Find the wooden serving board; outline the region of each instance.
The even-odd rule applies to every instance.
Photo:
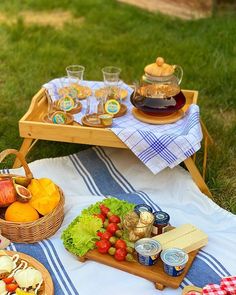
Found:
[[[198,253],[198,249],[188,254],[189,255],[189,259],[183,273],[179,277],[174,277],[167,275],[164,271],[163,264],[160,258],[158,258],[157,263],[152,266],[147,266],[141,265],[138,261],[132,262],[123,261],[121,262],[114,259],[114,257],[107,254],[102,254],[97,251],[97,249],[89,251],[83,257],[79,257],[80,262],[84,262],[88,259],[119,269],[129,273],[146,279],[152,281],[155,285],[156,289],[162,290],[166,287],[170,287],[175,289],[179,287],[181,283],[188,271],[191,266],[193,261]]]
[[[120,117],[126,114],[127,110],[127,106],[125,104],[121,104],[121,107],[118,113],[113,116],[115,118]]]
[[[36,269],[40,271],[43,277],[43,287],[42,291],[39,292],[38,295],[54,295],[54,287],[52,279],[48,271],[47,270],[39,261],[32,257],[26,254],[20,252],[3,250],[4,251],[0,251],[0,256],[8,255],[11,256],[18,254],[21,260],[28,262],[29,266],[31,266]]]
[[[87,115],[83,116],[81,121],[83,125],[89,127],[102,128],[106,128],[111,127],[112,123],[111,125],[103,125],[102,123],[98,123],[94,124],[94,123],[88,121],[87,118],[90,116],[94,116],[93,114],[91,115]]]
[[[66,124],[56,124],[50,120],[48,114],[47,114],[42,118],[43,122],[48,123],[54,124],[57,125],[73,125],[75,123],[73,115],[69,113],[66,113],[67,119]],[[51,116],[53,116],[53,112],[52,114],[50,113]]]
[[[74,115],[72,114],[76,114],[80,112],[81,112],[82,108],[82,104],[79,102],[78,102],[76,107],[67,112],[68,113]],[[58,105],[58,101],[55,101],[53,104],[54,109],[60,111],[61,111],[61,110]]]
[[[135,118],[143,122],[150,124],[158,125],[174,123],[175,122],[182,118],[184,116],[184,112],[183,110],[179,110],[174,113],[170,115],[164,116],[159,116],[149,115],[134,107],[132,110],[132,114],[133,114]]]

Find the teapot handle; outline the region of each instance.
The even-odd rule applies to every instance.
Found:
[[[133,82],[133,87],[131,87],[135,89],[134,90],[130,97],[130,100],[132,104],[136,107],[136,105],[141,106],[143,106],[143,101],[144,103],[145,98],[139,94],[138,89],[140,86],[140,82],[136,81]]]
[[[177,74],[178,81],[178,85],[180,85],[181,82],[183,77],[183,71],[182,67],[178,65],[174,65],[175,71],[177,68],[178,72],[178,76]]]

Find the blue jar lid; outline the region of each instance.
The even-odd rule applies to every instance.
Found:
[[[153,256],[157,254],[161,251],[161,244],[157,241],[153,239],[149,238],[142,238],[137,241],[134,246],[135,250],[140,254],[144,256]]]
[[[157,211],[153,213],[155,219],[154,220],[154,224],[168,224],[170,219],[170,218],[169,214],[163,211]]]
[[[152,209],[149,205],[143,204],[138,204],[140,205],[136,205],[134,208],[134,210],[139,216],[141,212],[145,212],[146,211],[152,213],[153,210]]]
[[[161,252],[161,258],[164,263],[171,266],[182,266],[186,264],[188,260],[188,255],[184,250],[177,248],[169,248],[171,249],[167,249]]]

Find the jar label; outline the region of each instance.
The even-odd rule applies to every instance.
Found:
[[[67,96],[62,98],[61,98],[58,103],[59,104],[59,108],[64,111],[69,111],[73,109],[75,105],[74,102],[74,101],[71,97]]]
[[[119,102],[113,99],[109,100],[108,100],[105,105],[105,111],[109,114],[113,115],[117,114],[120,110],[120,106]]]
[[[162,226],[153,225],[152,229],[152,233],[153,235],[157,235],[161,234],[165,232],[165,229],[170,225],[166,224],[168,225]]]
[[[53,115],[52,119],[53,123],[58,124],[66,124],[67,119],[65,115],[62,113],[57,113]]]

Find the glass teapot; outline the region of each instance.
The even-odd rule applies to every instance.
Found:
[[[162,57],[158,57],[155,63],[149,64],[144,69],[145,74],[142,76],[142,80],[139,85],[135,84],[135,89],[131,96],[131,101],[134,106],[145,113],[152,115],[169,115],[177,111],[184,106],[186,100],[180,88],[180,84],[183,76],[183,71],[181,67],[176,65],[170,65],[166,63]]]

